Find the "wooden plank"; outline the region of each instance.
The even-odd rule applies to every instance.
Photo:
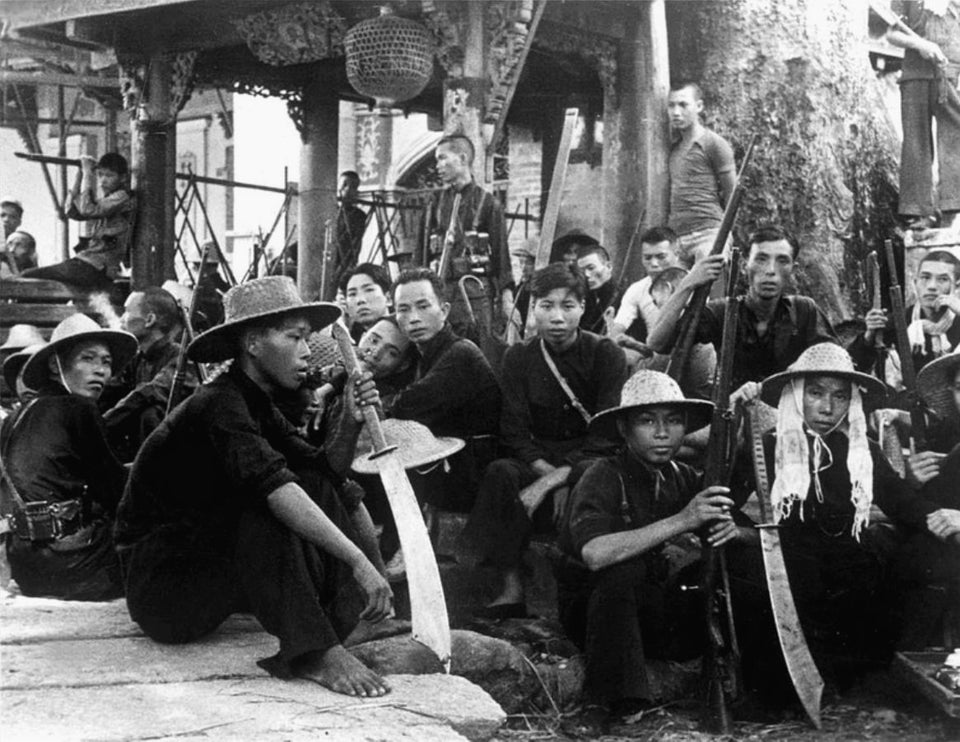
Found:
[[[0,281],[0,301],[13,300],[21,302],[65,303],[72,300],[86,302],[89,294],[55,281],[32,279],[30,280],[10,280]]]
[[[960,694],[955,693],[934,679],[933,675],[944,662],[948,655],[947,651],[933,652],[897,652],[894,659],[894,667],[904,680],[953,718],[960,718]]]
[[[65,304],[7,304],[0,307],[0,326],[9,327],[15,324],[31,324],[41,327],[47,326],[52,327],[73,314],[77,313],[78,309],[74,306]]]
[[[552,244],[554,240],[562,199],[568,165],[573,133],[579,113],[579,108],[568,108],[565,112],[565,119],[552,178],[547,204],[545,209],[535,266],[536,270],[542,268],[548,264]]]

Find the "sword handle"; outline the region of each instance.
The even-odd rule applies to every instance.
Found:
[[[348,375],[353,376],[356,371],[360,370],[359,362],[348,331],[341,317],[332,327],[332,333],[337,343]],[[385,438],[378,412],[373,405],[366,405],[361,408],[365,423],[369,431],[375,452],[384,452],[389,446]]]

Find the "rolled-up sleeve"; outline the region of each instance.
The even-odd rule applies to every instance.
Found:
[[[580,479],[571,494],[570,517],[569,522],[570,540],[576,556],[580,557],[583,547],[593,539],[617,531],[620,520],[617,514],[620,506],[622,486],[620,476],[609,462],[602,460],[591,465]]]

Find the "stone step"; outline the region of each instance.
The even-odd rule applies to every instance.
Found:
[[[337,694],[308,681],[278,681],[270,678],[218,680],[203,682],[141,683],[59,688],[6,689],[3,693],[3,742],[61,742],[65,740],[199,740],[281,739],[290,742],[314,742],[318,739],[336,742],[380,741],[451,742],[490,740],[505,718],[501,709],[485,692],[461,677],[439,675],[396,675],[387,677],[392,692],[378,699],[358,699]]]

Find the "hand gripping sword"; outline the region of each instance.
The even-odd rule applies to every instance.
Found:
[[[376,409],[372,406],[363,406],[364,421],[371,436],[374,453],[371,458],[376,461],[390,507],[395,519],[402,549],[404,554],[411,606],[413,638],[433,651],[439,659],[445,672],[449,674],[451,659],[451,639],[448,616],[438,566],[424,521],[413,489],[394,445],[387,445]],[[357,358],[346,327],[340,319],[333,327],[333,334],[338,343],[346,370],[351,375],[359,368]]]
[[[747,422],[751,441],[757,494],[759,500],[762,523],[758,527],[760,535],[767,585],[779,641],[789,675],[803,707],[816,728],[821,729],[820,706],[824,683],[807,645],[799,620],[790,585],[770,497],[770,489],[757,404],[750,404]]]

